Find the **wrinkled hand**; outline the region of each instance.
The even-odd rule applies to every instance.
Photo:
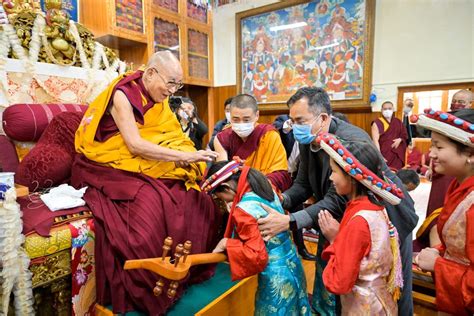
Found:
[[[396,138],[398,139],[394,139],[392,144],[391,147],[395,149],[398,148],[402,141],[402,139],[400,138]]]
[[[264,204],[260,203],[260,206],[269,214],[264,218],[258,219],[257,224],[258,222],[260,232],[264,241],[267,241],[279,233],[289,229],[289,220],[290,220],[289,216],[281,213],[272,208],[271,208]]]
[[[187,153],[187,157],[184,161],[188,163],[200,162],[201,161],[210,162],[215,161],[218,156],[218,152],[204,150],[200,150],[196,152],[191,152]]]
[[[221,239],[215,248],[212,252],[214,253],[218,253],[223,252],[226,250],[227,246],[227,242],[228,238],[224,238],[222,239]]]
[[[415,259],[415,262],[422,270],[427,271],[434,271],[434,266],[437,258],[440,257],[439,252],[437,249],[433,248],[424,248],[418,255]]]
[[[338,221],[334,219],[332,215],[326,210],[321,210],[318,215],[318,221],[321,231],[327,240],[332,244],[339,231],[339,229],[340,225]]]

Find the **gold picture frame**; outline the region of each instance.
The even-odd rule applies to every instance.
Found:
[[[237,72],[237,92],[251,94],[257,98],[261,110],[269,111],[286,109],[286,101],[299,88],[305,86],[319,86],[330,93],[333,108],[347,112],[358,112],[370,110],[370,97],[372,82],[372,68],[375,12],[375,0],[321,0],[315,1],[295,0],[268,5],[236,14]]]

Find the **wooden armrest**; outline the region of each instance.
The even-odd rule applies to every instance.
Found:
[[[16,193],[17,197],[21,197],[26,196],[29,194],[29,188],[25,186],[17,184],[15,184]]]

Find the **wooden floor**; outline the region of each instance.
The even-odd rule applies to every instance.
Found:
[[[309,294],[313,294],[313,285],[315,274],[315,262],[313,261],[302,260],[303,267],[305,272],[307,283],[307,289]],[[437,311],[434,310],[415,303],[414,306],[414,316],[431,316],[437,315]],[[317,249],[317,244],[312,242],[305,241],[306,247],[311,254],[315,254]]]

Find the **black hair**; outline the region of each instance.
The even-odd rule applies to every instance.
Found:
[[[382,108],[384,104],[391,104],[393,108],[394,106],[394,105],[392,101],[386,100],[388,101],[384,101],[381,106]]]
[[[183,102],[183,101],[181,96],[170,96],[169,99],[169,103],[170,109],[174,112],[176,112],[180,107]]]
[[[187,103],[192,104],[194,109],[193,112],[193,116],[197,116],[197,108],[195,104],[190,98],[181,96],[170,96],[169,101],[169,105],[172,111],[176,113],[180,108],[183,103]]]
[[[305,98],[308,100],[308,105],[310,110],[313,114],[318,115],[321,113],[326,113],[331,116],[332,112],[332,108],[331,108],[329,96],[325,90],[317,87],[303,87],[298,89],[296,93],[291,96],[287,102],[287,105],[290,109],[293,104],[302,99]]]
[[[347,141],[341,140],[341,143],[346,147],[348,151],[352,153],[355,158],[364,166],[371,171],[381,179],[384,179],[384,175],[382,171],[382,165],[383,159],[379,152],[376,148],[373,143],[366,140],[357,140]],[[373,203],[378,205],[382,205],[381,201],[376,197],[374,193],[358,181],[354,180],[356,185],[355,186],[355,192],[354,192],[356,196],[368,196],[369,200]]]
[[[259,171],[251,167],[248,174],[247,180],[253,192],[262,198],[270,202],[274,200],[274,193],[271,185],[269,181],[265,175]],[[206,177],[207,180],[209,178],[226,165],[230,161],[220,161],[212,164],[209,168]],[[232,175],[227,181],[232,180],[238,183],[242,171],[238,171],[238,172]],[[214,192],[222,192],[224,187],[219,186],[214,189],[213,193]]]
[[[416,186],[418,186],[420,182],[420,179],[418,175],[414,170],[408,169],[402,169],[397,172],[398,179],[399,177],[400,179],[404,185],[407,185],[411,183],[415,185]]]
[[[186,97],[181,97],[182,102],[180,103],[189,103],[193,105],[195,108],[195,104],[190,98]]]
[[[332,115],[333,116],[339,119],[348,123],[350,123],[347,117],[344,113],[338,112],[333,112]]]
[[[255,114],[258,110],[257,100],[252,96],[248,94],[240,94],[232,98],[230,105],[231,108],[241,108],[239,109],[251,108]]]
[[[461,119],[465,120],[465,121],[470,123],[474,123],[474,109],[468,108],[464,109],[461,109],[453,112],[453,116],[454,115]],[[474,150],[473,148],[456,141],[450,138],[448,139],[456,145],[456,149],[459,154],[463,153],[467,153],[474,154]]]
[[[224,109],[227,105],[231,104],[231,103],[233,99],[233,97],[230,97],[226,99],[224,103]]]

